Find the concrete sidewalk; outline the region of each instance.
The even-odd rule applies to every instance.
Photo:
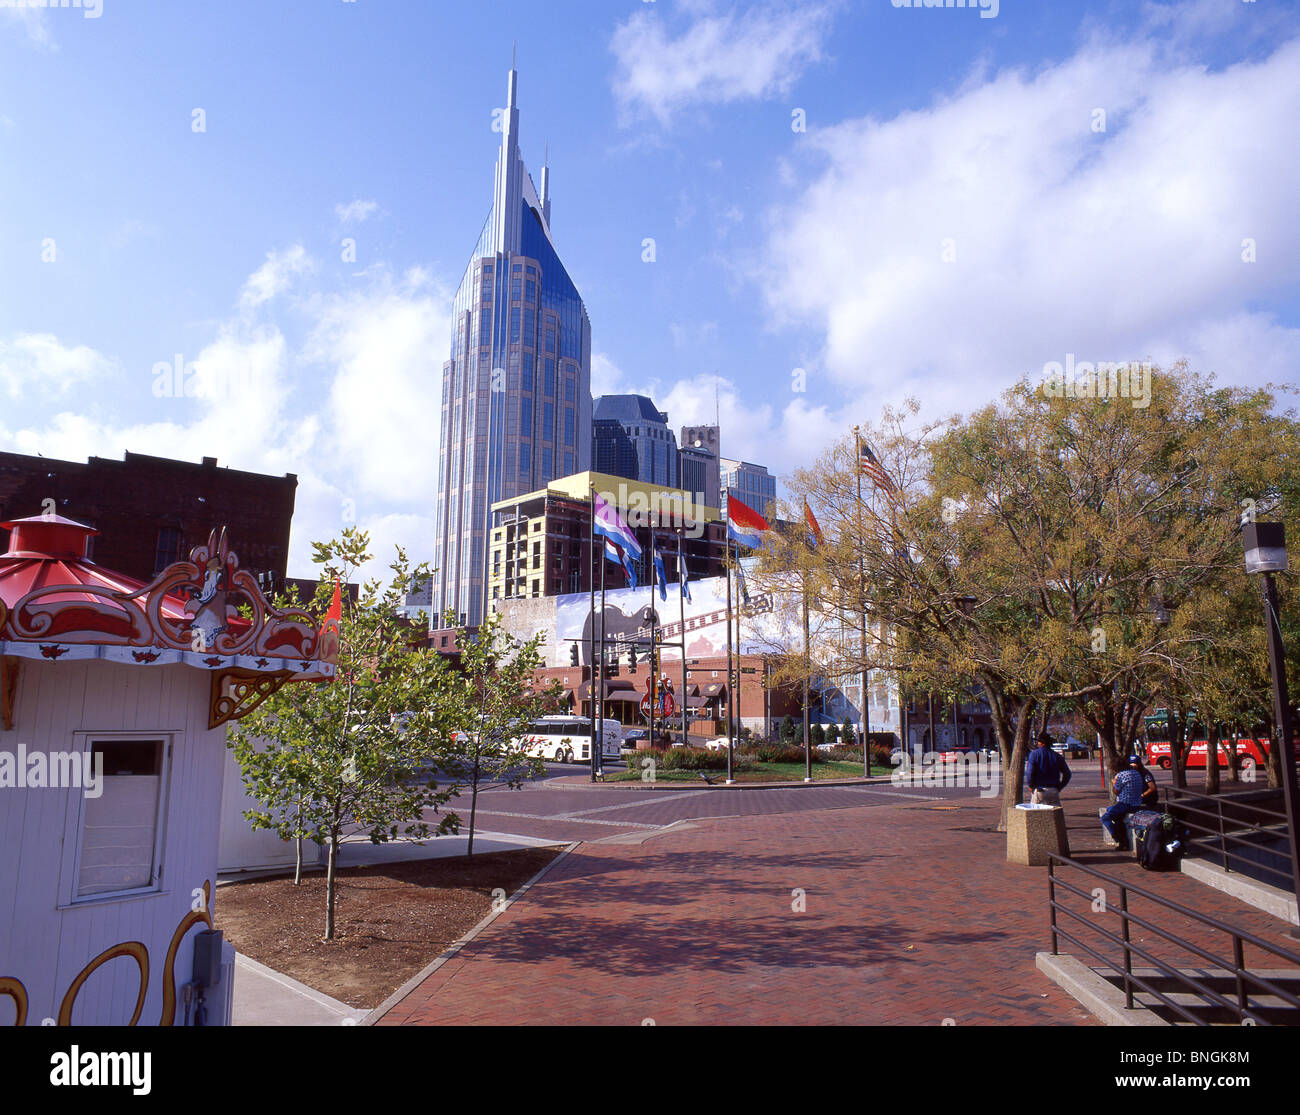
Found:
[[[351,1007],[237,952],[233,1012],[233,1024],[237,1026],[326,1026],[355,1024],[370,1011]],[[398,841],[376,846],[363,838],[347,839],[340,846],[340,865],[350,867],[465,855],[468,836],[445,836],[417,845],[409,841]],[[481,831],[475,834],[475,854],[553,845],[555,840]],[[286,868],[272,871],[252,872],[223,876],[218,884],[264,876],[286,874]],[[317,871],[324,869],[314,865],[306,870]]]
[[[367,1014],[366,1010],[353,1008],[269,968],[241,954],[237,954],[234,986],[233,1025],[238,1026],[326,1026],[354,1024]]]

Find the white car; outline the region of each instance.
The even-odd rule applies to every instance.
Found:
[[[725,735],[720,737],[715,737],[705,741],[704,748],[709,751],[727,751],[730,741]]]

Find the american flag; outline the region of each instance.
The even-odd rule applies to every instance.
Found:
[[[859,468],[862,473],[867,476],[878,486],[890,494],[895,494],[898,490],[867,443],[864,441],[860,443],[859,454]]]

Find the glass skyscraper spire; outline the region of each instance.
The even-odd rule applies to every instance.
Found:
[[[542,167],[540,197],[520,155],[516,70],[509,71],[507,108],[501,116],[502,140],[496,167],[494,202],[454,301],[450,360],[443,364],[439,480],[435,519],[433,601],[435,627],[447,611],[472,626],[480,623],[486,610],[486,555],[492,503],[544,488],[552,479],[590,468],[590,323],[584,304],[557,254],[551,235],[549,166]]]

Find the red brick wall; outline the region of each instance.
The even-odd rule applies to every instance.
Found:
[[[176,528],[181,534],[180,556],[185,558],[194,546],[206,543],[213,526],[227,526],[230,545],[250,573],[272,571],[281,579],[286,575],[290,534],[297,482],[296,476],[275,477],[218,467],[216,460],[208,457],[200,464],[127,453],[124,461],[94,458],[83,464],[0,452],[0,519],[17,519],[42,514],[45,499],[54,499],[56,513],[99,528],[90,554],[96,563],[147,582],[155,576],[160,529]],[[7,549],[9,532],[0,531],[0,545]]]

